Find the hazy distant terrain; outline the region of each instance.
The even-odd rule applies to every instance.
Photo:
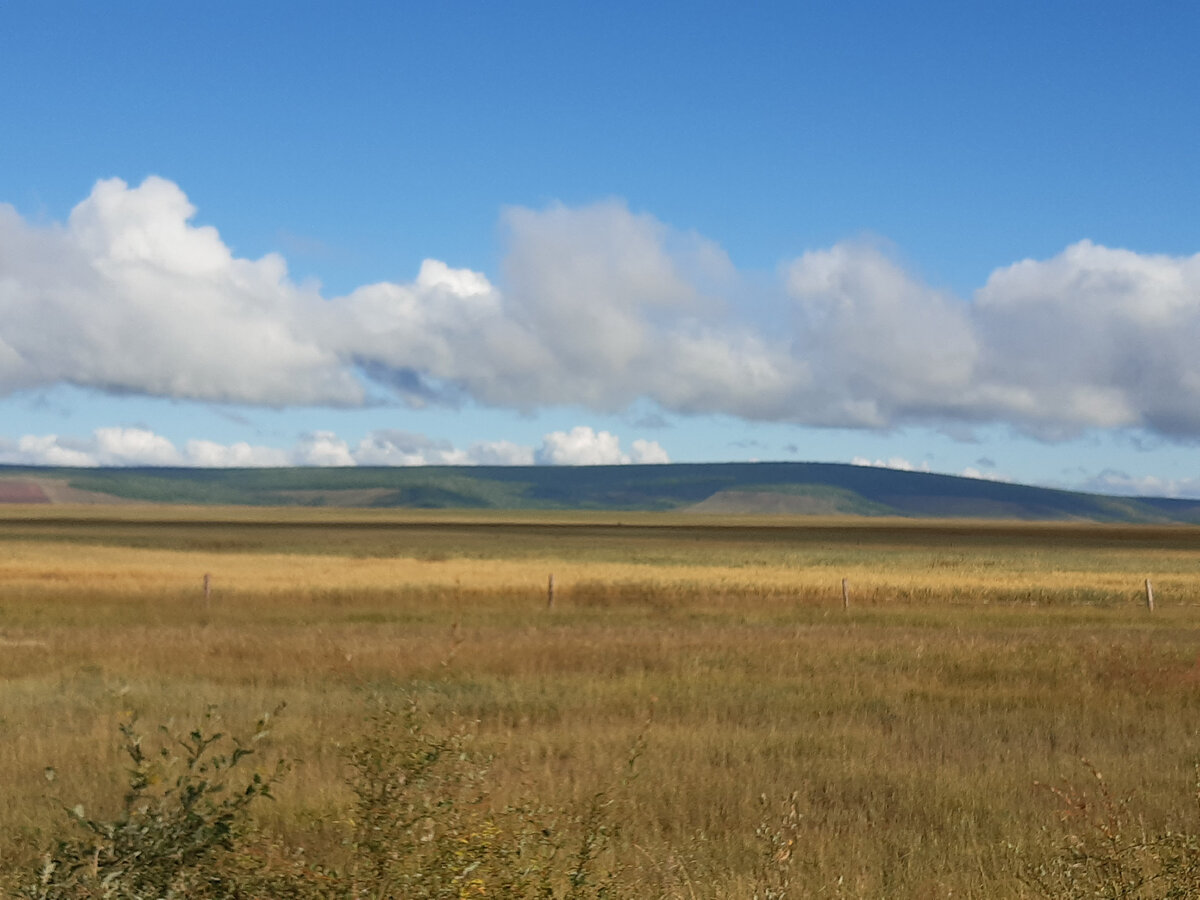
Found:
[[[1002,518],[1036,520],[1073,519],[1118,522],[1200,522],[1200,501],[1104,496],[951,476],[826,463],[727,463],[574,467],[395,467],[239,469],[153,468],[80,469],[0,467],[0,503],[142,503],[413,508],[607,510],[669,510],[724,514],[835,515]]]

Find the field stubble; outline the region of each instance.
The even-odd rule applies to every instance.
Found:
[[[494,800],[580,801],[608,780],[640,733],[648,738],[616,851],[650,883],[681,896],[745,897],[763,848],[755,829],[794,793],[793,896],[1021,896],[1013,849],[1042,853],[1054,831],[1055,799],[1033,784],[1077,777],[1085,755],[1119,792],[1135,794],[1148,829],[1195,821],[1191,768],[1200,751],[1200,531],[1189,529],[881,523],[702,523],[642,517],[630,525],[590,519],[496,521],[427,517],[404,521],[340,513],[338,523],[301,513],[195,514],[133,510],[116,517],[11,517],[0,526],[0,776],[8,801],[0,810],[0,847],[9,865],[30,865],[63,818],[40,774],[50,764],[61,774],[52,795],[100,809],[121,791],[113,724],[135,711],[146,722],[188,721],[215,703],[229,720],[248,721],[284,700],[289,705],[270,741],[297,764],[273,803],[258,809],[263,826],[289,842],[335,854],[347,828],[344,745],[360,728],[368,698],[414,696],[435,718],[476,721],[476,744],[496,757],[490,780]],[[1141,589],[1153,576],[1159,609],[1148,614]],[[849,580],[852,606],[841,609],[842,578]],[[547,609],[547,578],[555,574],[555,607]],[[200,587],[205,572],[213,577],[209,600]]]

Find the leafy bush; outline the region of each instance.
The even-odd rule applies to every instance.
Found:
[[[119,726],[128,763],[128,786],[118,814],[110,820],[91,817],[78,805],[68,811],[76,833],[60,840],[46,856],[39,877],[21,889],[22,896],[44,900],[66,900],[70,898],[223,897],[235,895],[235,889],[222,876],[221,857],[233,851],[249,806],[261,798],[271,798],[271,789],[284,774],[287,765],[280,759],[266,772],[254,771],[241,778],[247,759],[255,753],[254,746],[266,736],[269,715],[260,720],[253,736],[245,739],[213,731],[214,713],[210,708],[201,725],[179,736],[162,727],[160,745],[148,751],[134,720]]]
[[[370,728],[348,749],[349,783],[355,797],[349,896],[397,896],[435,900],[481,896],[582,899],[620,896],[617,867],[601,865],[613,828],[607,816],[612,801],[607,791],[596,792],[581,813],[534,804],[492,808],[485,793],[488,762],[470,753],[470,730],[460,729],[434,736],[414,702],[400,708],[381,703],[370,718]]]
[[[265,716],[252,738],[244,739],[212,730],[214,714],[210,709],[202,725],[180,736],[161,729],[164,739],[149,751],[134,721],[120,726],[124,753],[129,758],[128,787],[117,815],[110,820],[89,817],[80,806],[68,810],[74,833],[58,841],[36,878],[19,887],[18,895],[39,900],[81,900],[85,898],[225,898],[276,897],[297,900],[402,897],[417,900],[446,900],[490,896],[547,900],[585,900],[626,897],[607,846],[615,830],[608,815],[614,801],[607,790],[597,791],[580,812],[537,804],[491,807],[484,788],[489,765],[470,751],[471,732],[466,727],[435,735],[414,702],[398,707],[380,702],[368,718],[366,731],[346,751],[348,782],[354,797],[344,859],[334,865],[308,859],[305,852],[253,831],[247,818],[250,805],[267,797],[288,768],[278,760],[269,771],[242,774],[255,746],[267,733]]]
[[[27,876],[14,893],[29,900],[56,900],[160,898],[330,900],[403,897],[407,900],[462,900],[494,896],[519,900],[620,900],[624,898],[706,896],[704,885],[689,874],[689,865],[704,868],[703,857],[664,850],[661,859],[647,855],[649,869],[637,870],[619,861],[613,847],[621,803],[632,802],[631,784],[644,741],[639,737],[616,784],[596,791],[577,808],[535,802],[495,804],[487,794],[490,759],[474,750],[470,724],[436,730],[414,701],[398,704],[375,700],[360,735],[343,750],[352,804],[338,816],[345,826],[343,847],[322,859],[253,827],[248,813],[259,798],[268,798],[289,767],[282,759],[251,771],[248,762],[259,760],[270,716],[265,716],[248,739],[218,731],[212,709],[198,727],[179,735],[163,727],[153,748],[132,721],[119,726],[127,765],[127,789],[113,818],[91,817],[80,807],[68,810],[71,834],[57,841],[37,875]],[[757,834],[763,850],[757,877],[746,896],[767,900],[800,896],[801,819],[794,794],[775,811],[764,796],[764,821]]]
[[[1148,831],[1128,800],[1114,798],[1099,771],[1086,760],[1082,762],[1092,776],[1091,790],[1070,785],[1045,787],[1061,802],[1060,814],[1065,829],[1055,853],[1033,863],[1023,859],[1018,862],[1021,880],[1042,896],[1064,900],[1082,898],[1178,900],[1200,896],[1200,836],[1190,831]],[[1196,798],[1200,803],[1200,779]]]

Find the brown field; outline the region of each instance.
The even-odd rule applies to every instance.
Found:
[[[49,503],[50,499],[40,485],[29,481],[0,478],[0,504],[6,504],[10,503],[21,504]]]
[[[134,713],[145,723],[194,721],[212,703],[230,723],[244,723],[287,702],[269,748],[297,761],[276,798],[256,811],[263,832],[336,860],[348,829],[345,747],[362,729],[373,698],[415,698],[436,723],[472,721],[475,746],[496,758],[487,777],[493,802],[576,803],[612,784],[639,735],[646,743],[633,782],[612,795],[621,828],[611,849],[642,896],[751,897],[776,850],[757,833],[795,793],[788,897],[1015,897],[1029,894],[1021,866],[1059,852],[1058,800],[1034,782],[1088,781],[1079,757],[1088,757],[1118,796],[1130,796],[1147,832],[1197,828],[1193,765],[1200,756],[1200,528],[586,514],[539,515],[29,506],[4,508],[0,523],[0,697],[0,858],[9,871],[35,871],[38,854],[66,824],[63,805],[105,810],[119,798],[122,772],[114,728]],[[1153,578],[1157,610],[1146,610],[1144,579]],[[52,789],[41,775],[49,764],[60,773]],[[849,580],[850,607],[842,609],[841,579]],[[547,608],[547,581],[554,574],[555,606]]]

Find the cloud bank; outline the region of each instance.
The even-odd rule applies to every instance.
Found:
[[[486,405],[521,410],[570,405],[611,413],[646,398],[665,412],[687,415],[724,414],[747,420],[879,429],[915,425],[951,428],[1001,422],[1045,440],[1068,438],[1088,428],[1137,428],[1177,441],[1200,438],[1200,257],[1141,254],[1080,241],[1049,260],[1023,260],[996,271],[970,299],[954,296],[924,283],[876,245],[846,242],[786,261],[766,287],[738,271],[716,244],[613,201],[580,208],[510,209],[504,212],[505,252],[499,287],[483,274],[427,259],[413,282],[368,284],[338,298],[292,282],[281,256],[239,259],[212,228],[192,225],[194,209],[178,185],[150,177],[134,188],[116,179],[100,181],[62,225],[31,225],[10,206],[0,205],[0,394],[61,383],[150,396],[268,406],[355,406],[373,402]],[[379,434],[369,448],[346,448],[314,436],[305,451],[315,462],[428,458],[524,459],[523,450],[499,444],[461,452]],[[580,441],[570,432],[539,449],[544,461],[624,458],[596,436]],[[199,445],[174,451],[195,460],[254,460],[254,448]],[[656,451],[635,444],[628,459],[651,459]]]
[[[903,457],[894,456],[887,459],[878,459],[872,460],[868,457],[856,456],[851,459],[851,465],[890,469],[902,471],[930,473],[934,471],[927,460],[916,464]],[[947,472],[942,474],[954,474],[978,480],[1006,482],[1011,480],[997,472],[985,471],[976,466],[969,466],[952,473]],[[1098,493],[1123,493],[1128,491],[1097,490]]]
[[[493,465],[609,465],[670,463],[668,453],[656,442],[634,439],[630,453],[623,452],[618,436],[579,425],[568,432],[550,432],[538,447],[524,446],[507,441],[475,442],[465,449],[456,448],[449,442],[398,430],[374,430],[354,446],[331,431],[318,431],[305,435],[289,450],[240,442],[227,445],[205,440],[188,440],[182,448],[150,430],[137,427],[102,427],[84,439],[55,435],[27,435],[11,441],[0,437],[0,464],[81,467],[153,466],[222,468],[231,467]]]

